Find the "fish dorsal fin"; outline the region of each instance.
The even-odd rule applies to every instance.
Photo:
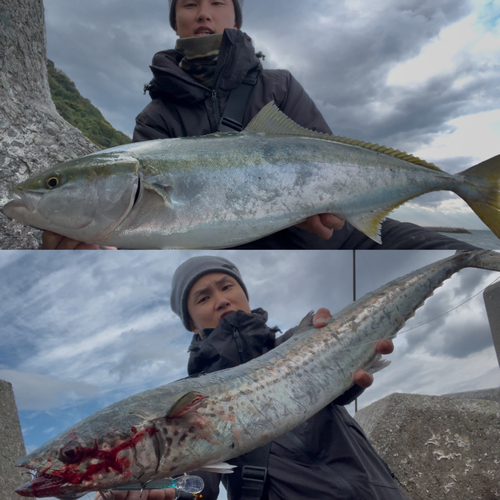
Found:
[[[313,322],[312,322],[314,315],[314,311],[310,311],[301,321],[297,327],[296,331],[295,331],[294,335],[299,335],[303,332],[306,331],[313,326]]]
[[[333,135],[326,134],[307,129],[299,125],[279,110],[275,103],[272,101],[265,105],[260,111],[251,121],[245,129],[245,131],[278,135],[298,136],[314,138],[346,144],[359,147],[398,158],[402,160],[434,170],[441,171],[441,169],[433,164],[407,153],[380,145]]]
[[[191,392],[186,393],[179,398],[170,409],[166,416],[168,420],[169,419],[176,418],[180,418],[189,413],[195,412],[199,406],[202,401],[209,397],[193,391],[189,391]]]
[[[287,135],[307,137],[313,137],[323,139],[330,137],[325,134],[310,130],[299,125],[278,109],[273,100],[264,106],[245,128],[245,131],[278,135]]]

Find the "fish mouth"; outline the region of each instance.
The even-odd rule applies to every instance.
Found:
[[[13,199],[6,204],[2,207],[2,211],[10,220],[15,219],[15,214],[21,210],[25,210],[31,212],[35,211],[36,208],[33,204],[32,200],[28,197],[21,191],[14,189],[12,192]],[[37,193],[32,193],[32,195],[39,194]],[[38,196],[41,197],[41,194]]]
[[[38,204],[44,193],[39,193],[35,191],[28,191],[26,192],[14,190],[12,193],[13,199],[3,206],[1,210],[4,215],[10,220],[17,221],[39,230],[53,230],[61,233],[66,227],[52,220],[48,219],[38,211]],[[71,229],[83,229],[90,225],[92,221],[86,219],[81,221]],[[47,226],[47,223],[53,224],[53,227]]]
[[[9,220],[13,220],[14,219],[12,211],[15,211],[16,209],[25,208],[25,204],[23,202],[20,198],[17,198],[10,201],[2,207],[2,212]]]
[[[15,489],[16,493],[22,496],[31,498],[36,497],[58,496],[61,492],[61,487],[66,483],[63,479],[57,476],[50,474],[38,472],[30,468],[30,472],[33,476],[32,480]]]
[[[88,493],[87,491],[83,492],[69,492],[65,491],[65,486],[71,486],[67,481],[60,477],[46,472],[40,472],[27,467],[33,476],[32,480],[15,489],[15,492],[21,496],[29,498],[51,497],[55,497],[61,500],[74,500]]]

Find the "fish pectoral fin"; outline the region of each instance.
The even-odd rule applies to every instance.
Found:
[[[190,392],[183,394],[174,404],[167,413],[166,417],[167,419],[180,418],[188,414],[196,412],[202,402],[209,397],[194,391],[190,391]]]
[[[219,473],[220,474],[226,474],[233,473],[233,469],[237,467],[236,465],[232,465],[224,462],[224,463],[213,464],[202,467],[202,470],[209,472]]]
[[[377,355],[371,362],[368,366],[367,366],[362,369],[368,372],[368,373],[373,374],[385,368],[391,364],[391,361],[387,360],[383,360],[380,355]]]
[[[150,184],[144,181],[144,190],[151,192],[160,196],[163,200],[165,205],[172,206],[172,202],[170,194],[174,187],[170,185],[164,185],[157,183]]]

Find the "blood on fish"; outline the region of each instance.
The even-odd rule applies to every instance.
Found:
[[[131,438],[124,441],[121,444],[110,450],[99,449],[96,440],[93,448],[82,447],[82,459],[80,463],[73,464],[65,464],[64,470],[52,471],[50,473],[60,477],[69,484],[78,484],[82,482],[91,480],[94,475],[103,472],[111,472],[117,474],[123,474],[130,465],[130,461],[128,457],[118,458],[118,454],[123,450],[134,447],[142,440],[145,435],[152,436],[159,431],[154,428],[148,428],[139,432],[135,428],[135,435]],[[85,472],[81,472],[77,469],[82,461],[98,459],[99,463],[89,465]],[[128,475],[132,475],[130,471]]]

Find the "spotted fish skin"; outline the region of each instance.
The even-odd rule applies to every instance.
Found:
[[[467,266],[500,272],[500,253],[488,251],[466,251],[419,269],[393,281],[366,295],[334,315],[324,328],[313,328],[311,312],[306,316],[290,339],[266,354],[237,367],[193,378],[187,378],[129,397],[90,416],[36,450],[19,462],[18,466],[37,471],[39,477],[15,490],[21,495],[38,497],[53,496],[71,499],[88,492],[140,483],[172,476],[223,462],[259,447],[296,427],[334,400],[352,386],[354,373],[361,369],[374,372],[387,366],[375,349],[376,341],[394,337],[404,324],[444,280]]]
[[[332,213],[345,220],[380,244],[380,223],[391,211],[408,200],[431,191],[450,190],[461,196],[496,235],[500,238],[500,155],[455,175],[451,175],[426,162],[407,154],[380,146],[314,132],[298,126],[271,103],[264,107],[243,132],[151,141],[113,148],[59,165],[18,185],[13,192],[17,198],[3,206],[4,214],[23,223],[89,243],[135,249],[170,248],[227,248],[247,243],[304,221],[307,217],[320,213]]]

